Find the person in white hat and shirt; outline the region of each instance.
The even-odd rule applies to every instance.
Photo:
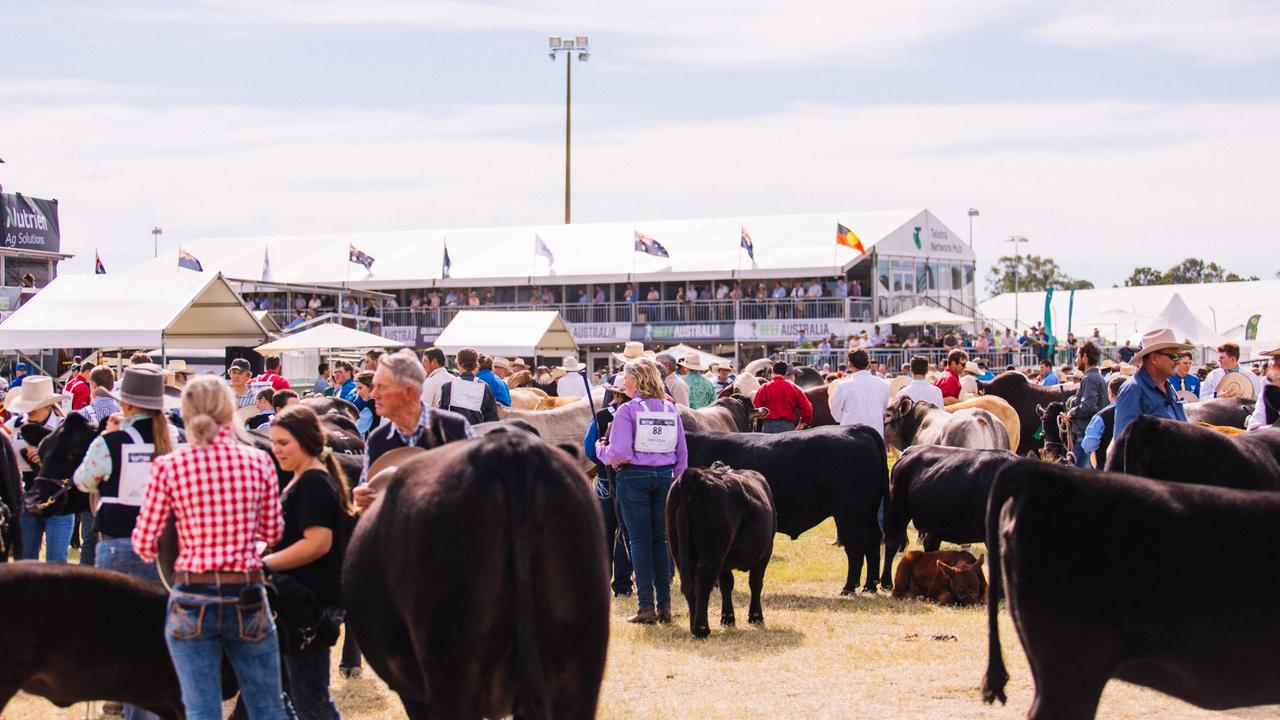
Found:
[[[37,449],[25,441],[21,428],[26,425],[39,425],[50,432],[61,424],[64,414],[61,403],[70,396],[54,392],[52,378],[41,375],[27,375],[20,386],[10,390],[6,397],[5,405],[14,415],[8,424],[24,485],[34,479],[40,465]],[[67,563],[70,538],[74,528],[75,514],[44,517],[30,516],[24,508],[19,512],[23,546],[21,560],[38,560],[42,541],[46,544],[46,562]]]
[[[1144,335],[1141,347],[1133,356],[1131,363],[1140,367],[1130,381],[1125,383],[1116,398],[1112,438],[1118,438],[1127,426],[1139,415],[1149,415],[1183,421],[1187,420],[1182,400],[1178,397],[1170,380],[1182,352],[1192,349],[1191,345],[1177,341],[1171,329],[1160,329],[1149,332]]]
[[[588,393],[587,384],[580,372],[585,366],[581,364],[576,356],[567,356],[563,358],[563,363],[558,369],[564,371],[564,375],[557,380],[557,397],[585,397]]]

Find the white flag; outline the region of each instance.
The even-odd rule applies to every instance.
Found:
[[[272,280],[269,258],[269,251],[264,247],[264,263],[262,273],[261,281],[266,282],[271,282]]]
[[[554,256],[552,252],[542,239],[537,235],[535,235],[535,256],[545,257],[548,261],[550,266],[554,264]]]

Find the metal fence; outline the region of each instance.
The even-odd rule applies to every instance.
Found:
[[[916,355],[924,356],[932,363],[943,365],[951,348],[939,347],[935,348],[871,348],[867,350],[872,361],[879,363],[888,371],[897,372]],[[841,364],[847,363],[848,348],[833,348],[828,351],[810,348],[788,350],[782,353],[781,359],[793,365],[819,368],[828,364],[833,371]],[[966,349],[971,360],[985,361],[988,368],[997,372],[1009,365],[1024,367],[1036,364],[1038,359],[1034,352],[1025,350],[1005,352],[995,351],[982,352]]]

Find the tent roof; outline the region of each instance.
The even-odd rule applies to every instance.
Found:
[[[678,361],[692,355],[700,356],[703,364],[709,367],[716,364],[730,363],[730,359],[705,352],[684,344],[678,344],[659,352],[658,354],[669,354]]]
[[[404,343],[335,323],[323,323],[295,333],[287,335],[255,348],[258,353],[264,355],[274,355],[289,351],[314,349],[325,350],[335,349],[339,350],[390,347],[403,347]]]
[[[1148,331],[1165,328],[1171,329],[1177,338],[1198,346],[1217,347],[1228,340],[1215,332],[1212,328],[1196,317],[1179,294],[1175,292],[1165,307],[1156,317],[1128,338],[1135,344],[1140,344],[1143,335]]]
[[[487,354],[510,356],[560,356],[577,355],[578,347],[571,333],[557,311],[471,311],[460,311],[433,344],[448,354],[454,354],[463,347],[472,347]]]
[[[186,271],[164,274],[60,275],[0,325],[0,347],[25,349],[81,347],[104,348],[149,348],[161,346],[198,349],[256,345],[270,338],[267,332],[220,273]]]
[[[933,325],[965,325],[975,323],[973,318],[953,313],[935,306],[920,305],[901,313],[885,318],[880,318],[880,324],[892,324],[910,326]]]
[[[279,334],[283,332],[282,328],[271,316],[269,311],[265,310],[253,310],[254,316],[270,334]]]
[[[183,249],[195,255],[207,269],[217,269],[232,278],[259,278],[268,255],[274,281],[368,289],[494,285],[510,286],[537,283],[625,282],[637,274],[656,281],[714,277],[766,278],[787,275],[831,275],[868,257],[834,242],[837,222],[857,233],[869,255],[874,248],[890,254],[918,254],[974,261],[973,251],[928,210],[919,209],[665,220],[469,228],[447,228],[394,232],[195,239],[183,242]],[[671,257],[665,258],[634,252],[634,235],[638,231],[662,243]],[[177,249],[142,264],[141,271],[174,273]],[[370,272],[348,260],[350,245],[375,259]],[[534,254],[535,238],[541,238],[555,257],[554,265]],[[753,240],[754,260],[739,248],[744,228]],[[450,278],[442,278],[442,259],[446,240],[451,261]]]

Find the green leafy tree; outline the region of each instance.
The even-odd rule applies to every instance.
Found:
[[[1165,284],[1170,283],[1162,272],[1150,267],[1143,266],[1135,269],[1125,281],[1125,286],[1145,286]]]
[[[988,273],[987,289],[993,295],[1015,291],[1015,269],[1017,289],[1021,291],[1042,291],[1050,287],[1057,289],[1089,289],[1095,287],[1091,281],[1074,279],[1064,273],[1054,260],[1034,255],[1019,255],[1018,257],[1002,255]]]
[[[1170,284],[1189,284],[1244,281],[1249,280],[1259,280],[1257,276],[1244,277],[1229,271],[1214,262],[1207,262],[1198,258],[1188,258],[1164,272],[1157,271],[1149,267],[1137,267],[1126,281],[1126,286],[1140,286]]]

